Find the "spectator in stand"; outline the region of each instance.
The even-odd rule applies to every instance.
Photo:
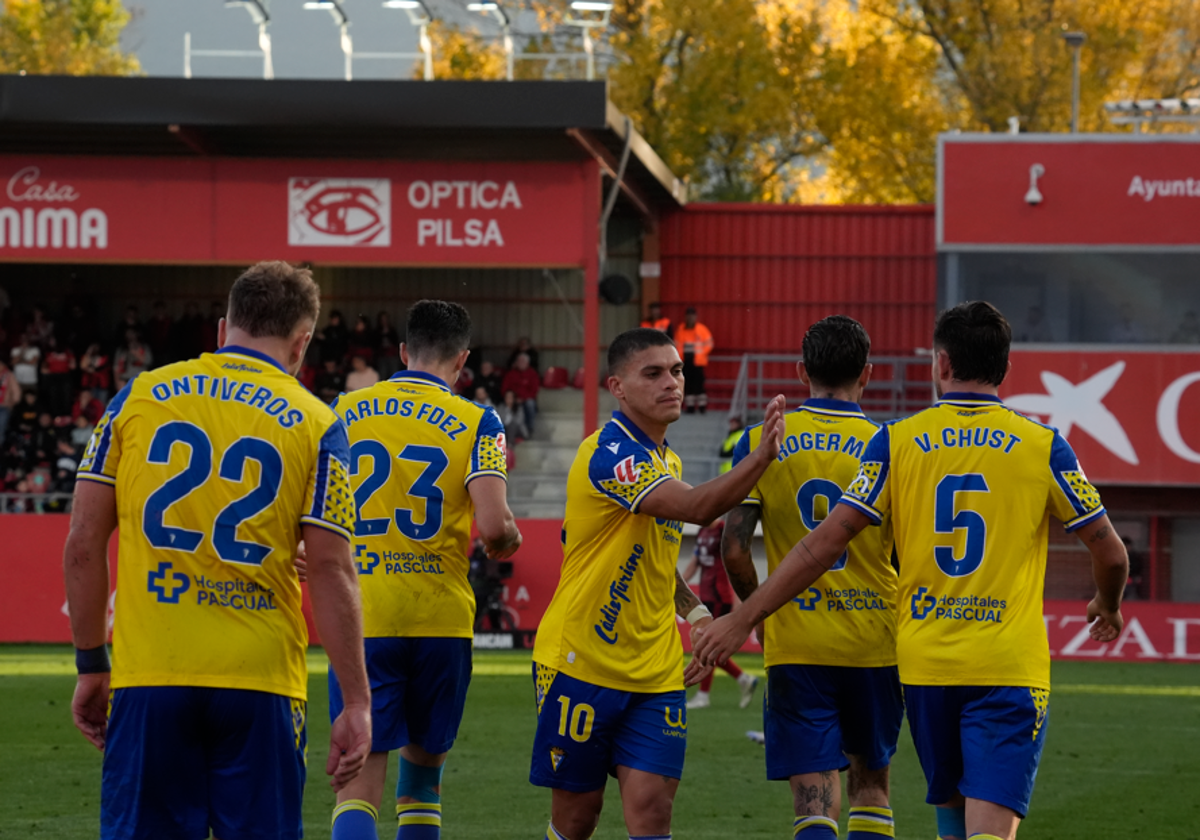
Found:
[[[648,328],[660,330],[668,335],[672,335],[672,325],[670,319],[663,316],[660,302],[651,302],[648,307],[648,314],[646,318],[642,320],[640,326],[644,328]]]
[[[317,333],[316,338],[320,343],[323,363],[332,360],[340,367],[344,362],[349,346],[349,335],[339,310],[331,310],[327,325]]]
[[[76,456],[81,456],[87,446],[94,429],[94,424],[90,422],[86,414],[81,413],[74,418],[72,427],[69,433],[69,439],[76,452]],[[93,400],[93,404],[100,404]]]
[[[173,360],[172,332],[173,322],[167,311],[165,304],[161,301],[156,301],[153,306],[153,316],[145,326],[145,340],[152,354],[156,368],[169,363]]]
[[[502,382],[502,391],[513,392],[523,412],[527,433],[524,437],[531,437],[534,427],[534,421],[537,411],[537,397],[540,384],[540,378],[536,369],[532,367],[530,357],[525,353],[518,353],[513,366],[505,375]],[[507,392],[504,396],[507,404]]]
[[[1126,302],[1120,307],[1118,320],[1109,331],[1109,342],[1119,344],[1143,343],[1146,339],[1144,333],[1134,320],[1132,306]]]
[[[74,372],[77,367],[75,356],[69,347],[59,347],[56,339],[52,334],[47,341],[46,349],[41,366],[41,382],[48,409],[56,417],[69,415],[71,409]]]
[[[103,353],[98,343],[91,343],[79,361],[80,379],[80,385],[81,389],[89,390],[94,398],[102,404],[106,404],[111,390],[111,374],[109,356]]]
[[[323,401],[330,405],[344,391],[346,383],[345,378],[340,369],[337,361],[333,359],[326,359],[323,363],[323,369],[317,376],[314,383],[315,394]]]
[[[707,404],[705,374],[709,355],[713,348],[712,334],[706,326],[698,322],[696,308],[689,306],[685,312],[685,322],[677,327],[674,336],[678,351],[683,361],[683,372],[685,380],[685,412],[693,415],[698,409],[700,414],[706,414]]]
[[[27,332],[22,337],[20,344],[13,348],[11,352],[11,368],[23,390],[37,389],[38,384],[38,374],[41,357],[41,352],[38,346],[32,342]]]
[[[351,372],[346,376],[345,385],[347,393],[363,389],[379,382],[379,375],[374,369],[368,366],[366,357],[356,354],[351,357]]]
[[[189,360],[197,357],[203,352],[205,323],[194,301],[189,301],[184,304],[183,317],[175,324],[172,356],[177,360]]]
[[[369,320],[366,316],[360,314],[355,323],[353,330],[348,337],[348,353],[352,356],[362,356],[368,365],[372,364],[376,350],[376,339]]]
[[[536,348],[532,346],[531,339],[527,337],[523,337],[518,340],[516,347],[510,355],[507,366],[510,371],[516,366],[517,359],[519,355],[524,354],[528,357],[529,367],[536,372],[540,371],[539,362],[539,354]]]
[[[138,331],[130,328],[126,334],[126,340],[125,345],[116,351],[113,363],[114,386],[118,392],[131,380],[139,374],[153,367],[153,356],[149,348],[141,342]]]
[[[504,375],[489,361],[482,361],[480,365],[480,373],[476,385],[485,389],[491,406],[498,405],[502,400]]]
[[[110,345],[115,351],[125,345],[128,331],[132,329],[140,335],[142,330],[142,325],[139,318],[139,311],[137,305],[128,305],[122,319],[115,328]]]
[[[54,419],[49,412],[43,411],[38,415],[36,427],[33,434],[33,459],[29,467],[47,467],[51,465],[56,455],[60,435],[54,424]]]
[[[54,337],[54,323],[46,318],[44,310],[40,307],[34,307],[30,324],[28,326],[26,332],[31,343],[45,349],[50,338]]]
[[[92,392],[86,389],[81,389],[70,411],[72,421],[82,416],[92,425],[98,423],[104,411],[104,404],[94,398]]]
[[[1044,314],[1041,306],[1031,306],[1028,311],[1026,322],[1017,332],[1013,341],[1032,343],[1049,343],[1054,341],[1053,335],[1044,319]]]
[[[54,465],[54,471],[51,479],[50,492],[56,494],[68,496],[73,493],[78,465],[78,455],[69,440],[59,440]],[[67,509],[69,499],[58,498],[47,504],[47,511],[61,512]]]
[[[96,338],[96,331],[94,319],[88,315],[82,304],[74,303],[61,323],[58,336],[63,345],[70,348],[77,358],[82,357],[86,349]]]
[[[400,370],[402,366],[399,354],[400,339],[388,312],[382,311],[378,313],[376,327],[376,346],[375,367],[381,379],[387,379]]]
[[[1170,343],[1179,344],[1200,344],[1200,322],[1195,311],[1190,310],[1185,313],[1179,327],[1171,334]]]
[[[226,306],[219,301],[213,301],[210,305],[210,311],[208,317],[202,322],[200,353],[214,353],[218,348],[218,336],[219,324],[225,315]]]
[[[504,401],[496,410],[505,428],[505,436],[513,446],[530,437],[530,431],[525,421],[525,415],[515,391],[509,390],[504,393]]]
[[[0,358],[0,450],[2,450],[13,409],[18,405],[21,395],[21,386],[5,361]]]
[[[14,410],[10,419],[10,425],[14,433],[21,435],[32,435],[37,426],[38,417],[43,410],[36,391],[32,390],[23,390],[21,402],[19,402]]]
[[[476,386],[472,399],[476,404],[487,407],[495,407],[495,403],[491,400],[490,395],[485,387],[481,386]]]
[[[722,474],[731,470],[734,450],[743,433],[744,423],[740,417],[733,416],[728,419],[728,433],[718,452],[721,459],[719,471]]]

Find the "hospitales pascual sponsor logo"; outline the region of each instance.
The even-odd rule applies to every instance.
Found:
[[[39,167],[31,165],[20,168],[7,180],[0,210],[0,249],[106,249],[108,245],[108,222],[106,214],[98,208],[80,206],[81,194],[74,186],[43,175]]]
[[[391,243],[391,184],[387,178],[290,178],[288,189],[288,245],[388,247]]]

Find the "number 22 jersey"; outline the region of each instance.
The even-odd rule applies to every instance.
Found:
[[[348,539],[356,517],[347,476],[348,450],[345,428],[334,413],[268,357],[250,349],[228,346],[217,352],[140,374],[114,397],[95,429],[79,468],[78,479],[114,486],[118,513],[119,537],[112,688],[177,685],[257,690],[305,700],[307,632],[301,606],[301,589],[293,564],[303,524],[328,529]]]
[[[900,566],[898,661],[902,682],[909,685],[1010,686],[1049,689],[1049,647],[1043,619],[1043,593],[1051,512],[1072,532],[1104,514],[1099,495],[1086,478],[1070,446],[1057,431],[1006,408],[996,396],[952,392],[928,410],[884,426],[865,447],[857,477],[839,501],[862,511],[876,524],[890,509]]]
[[[474,509],[467,485],[483,475],[506,479],[504,427],[495,411],[453,394],[447,384],[432,374],[403,370],[384,382],[339,397],[333,407],[345,421],[350,440],[351,479],[359,515],[352,546],[363,599],[364,637],[435,637],[472,638],[475,609],[474,595],[468,580],[471,527]]]

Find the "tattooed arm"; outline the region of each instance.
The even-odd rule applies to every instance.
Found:
[[[698,641],[694,656],[708,665],[723,662],[742,645],[752,628],[811,585],[834,564],[854,536],[871,523],[862,512],[847,505],[837,505],[818,527],[793,547],[763,585],[759,586],[751,596],[729,614],[713,623]]]
[[[1091,554],[1093,574],[1097,587],[1097,594],[1088,606],[1088,620],[1092,623],[1090,634],[1097,641],[1111,641],[1116,639],[1123,627],[1123,617],[1120,611],[1121,601],[1128,574],[1128,556],[1123,541],[1116,534],[1107,515],[1103,516],[1079,529],[1076,534]]]
[[[675,609],[678,616],[686,620],[691,611],[702,603],[684,579],[682,575],[677,568],[674,599]]]
[[[754,533],[761,513],[758,505],[739,505],[727,515],[721,545],[722,559],[733,589],[742,601],[748,599],[758,587],[758,578],[752,557],[752,544]]]

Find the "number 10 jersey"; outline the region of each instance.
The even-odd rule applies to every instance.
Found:
[[[77,477],[115,487],[119,534],[112,687],[183,686],[249,689],[305,700],[307,632],[301,606],[301,589],[293,563],[303,524],[324,528],[349,539],[355,516],[347,475],[348,453],[346,430],[334,413],[268,357],[246,348],[226,347],[221,351],[138,375],[114,397],[95,429]]]
[[[504,428],[495,411],[454,395],[445,382],[427,373],[403,370],[384,382],[341,396],[333,406],[346,424],[350,441],[350,475],[359,516],[352,545],[362,593],[365,637],[437,637],[472,638],[476,602],[468,579],[471,529],[474,509],[467,485],[483,475],[506,479]]]
[[[897,655],[902,683],[909,685],[1007,686],[1049,689],[1050,658],[1042,608],[1050,513],[1060,519],[1071,532],[1105,514],[1098,494],[1086,478],[1070,446],[1057,431],[1006,408],[996,396],[952,393],[927,410],[884,426],[865,447],[857,477],[839,501],[862,511],[875,523],[890,509],[900,567]]]

